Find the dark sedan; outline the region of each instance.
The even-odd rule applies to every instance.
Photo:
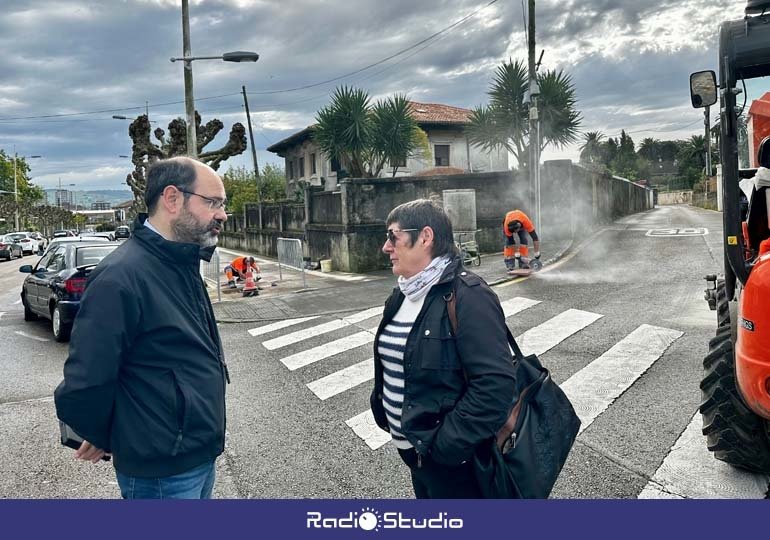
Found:
[[[23,256],[23,250],[22,245],[9,235],[4,236],[6,237],[0,237],[0,258],[11,260],[17,257],[22,258]]]
[[[90,243],[80,242],[54,246],[34,265],[22,265],[18,271],[31,274],[25,280],[22,287],[21,298],[24,308],[24,321],[32,321],[42,317],[50,319],[54,338],[60,342],[67,341],[76,315],[89,273],[102,259],[120,245],[115,243]]]

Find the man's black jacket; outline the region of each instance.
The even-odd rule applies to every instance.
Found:
[[[198,245],[168,241],[144,226],[143,217],[137,220],[133,236],[101,262],[90,275],[73,330],[68,358],[64,366],[64,380],[55,391],[57,415],[78,434],[99,448],[112,452],[115,468],[123,474],[141,477],[163,477],[181,473],[216,458],[224,450],[226,366],[212,308],[199,273],[200,258],[210,258],[212,249],[205,252]]]
[[[401,422],[403,434],[421,455],[428,455],[439,464],[456,466],[471,458],[476,446],[496,433],[508,417],[515,394],[515,371],[507,338],[504,313],[496,295],[481,278],[463,268],[459,258],[455,258],[437,283],[429,291],[407,340],[404,358],[405,384]],[[396,287],[385,305],[384,313],[374,344],[375,385],[370,400],[374,418],[380,428],[390,430],[382,402],[383,369],[377,347],[380,333],[396,314],[405,297]],[[457,336],[453,335],[444,296],[455,289],[458,324]]]

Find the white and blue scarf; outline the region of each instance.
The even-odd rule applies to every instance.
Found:
[[[407,279],[399,275],[398,284],[401,291],[410,301],[416,301],[423,297],[440,278],[451,261],[451,257],[446,255],[435,258],[419,273]]]

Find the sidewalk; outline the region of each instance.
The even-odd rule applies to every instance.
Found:
[[[217,321],[223,323],[259,322],[309,316],[331,315],[363,310],[383,304],[392,289],[396,284],[396,279],[390,270],[382,270],[365,274],[355,274],[340,272],[325,273],[305,270],[306,288],[302,287],[301,272],[290,269],[283,269],[283,281],[279,280],[277,260],[254,256],[262,272],[262,280],[258,283],[263,289],[257,297],[242,297],[240,290],[222,289],[222,302],[217,302],[216,289],[209,289]],[[482,255],[481,266],[471,266],[467,268],[480,276],[492,286],[518,278],[507,275],[501,253]],[[572,241],[565,240],[560,242],[544,242],[541,248],[541,259],[546,267],[558,260],[572,247]],[[225,248],[219,248],[222,269],[233,258],[246,254]]]

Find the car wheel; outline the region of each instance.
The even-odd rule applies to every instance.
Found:
[[[72,325],[62,322],[60,307],[56,304],[52,313],[52,329],[54,337],[57,342],[65,342],[69,340]]]
[[[38,320],[38,315],[33,312],[30,308],[25,294],[22,298],[22,302],[24,309],[24,320],[28,322]]]

